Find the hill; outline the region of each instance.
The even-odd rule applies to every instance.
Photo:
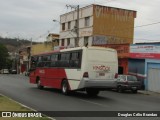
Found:
[[[31,45],[31,41],[22,39],[12,38],[4,38],[0,37],[0,43],[6,46],[9,52],[14,52],[21,48],[26,46],[30,46]],[[36,42],[32,42],[32,44],[36,44]]]

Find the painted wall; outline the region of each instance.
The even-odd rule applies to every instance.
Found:
[[[90,36],[92,35],[93,27],[92,29],[93,23],[93,12],[92,5],[86,7],[80,8],[79,15],[79,36],[80,38],[86,36]],[[73,11],[68,13],[67,13],[60,16],[60,24],[61,22],[60,31],[60,39],[69,38],[73,38],[77,37],[77,35],[74,29],[75,25],[76,27],[75,22],[76,24],[75,20],[77,20],[77,11]],[[89,26],[85,27],[85,17],[89,17],[90,21],[89,22]],[[65,30],[62,30],[62,23],[65,23]],[[71,27],[69,30],[68,27],[68,22],[71,22]]]
[[[44,43],[40,44],[32,45],[31,51],[31,55],[33,55],[41,53],[48,52],[53,50],[53,44],[51,43]]]
[[[104,35],[106,36],[106,40],[108,44],[112,44],[127,43],[133,43],[134,27],[134,19],[136,16],[136,11],[127,10],[118,8],[107,7],[105,6],[94,5],[93,8],[94,14],[93,23],[93,35]]]

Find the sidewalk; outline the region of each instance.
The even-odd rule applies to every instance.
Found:
[[[144,90],[138,90],[138,93],[148,95],[160,95],[160,93],[150,91]]]

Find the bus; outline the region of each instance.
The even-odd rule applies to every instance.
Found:
[[[100,91],[105,89],[108,88],[112,88],[116,87],[116,79],[118,75],[118,64],[117,51],[113,49],[109,48],[99,47],[78,47],[76,48],[72,48],[64,49],[47,53],[37,54],[39,55],[33,55],[31,60],[32,64],[32,70],[30,73],[30,83],[37,84],[38,89],[42,89],[45,86],[54,88],[61,89],[62,93],[66,95],[72,91],[86,91],[88,95],[93,96],[97,96]]]

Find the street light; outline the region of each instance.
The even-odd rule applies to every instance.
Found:
[[[53,19],[53,22],[57,22],[60,23],[60,21]]]

